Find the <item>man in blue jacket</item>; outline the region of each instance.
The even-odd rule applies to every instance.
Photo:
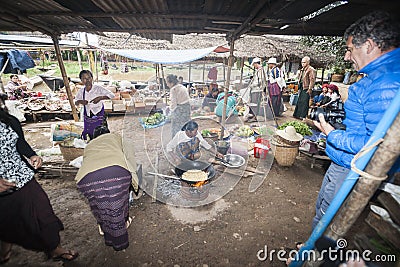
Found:
[[[350,162],[366,143],[395,96],[400,86],[400,42],[399,27],[395,21],[391,19],[388,13],[376,11],[363,17],[350,26],[345,33],[346,47],[345,60],[352,62],[353,66],[364,77],[356,83],[350,86],[347,100],[344,106],[346,113],[346,118],[344,122],[347,130],[336,130],[324,119],[323,115],[319,116],[320,123],[314,122],[317,127],[327,135],[326,153],[331,158],[332,162],[325,175],[316,204],[316,214],[313,221],[313,228],[315,227],[327,209],[350,170]]]

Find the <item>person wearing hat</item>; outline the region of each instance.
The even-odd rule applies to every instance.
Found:
[[[282,82],[282,75],[281,71],[277,66],[277,59],[273,57],[269,59],[267,63],[268,65],[267,77],[268,77],[267,85],[268,91],[271,101],[272,109],[274,113],[275,116],[280,116],[281,114],[281,110],[283,111],[283,108],[281,109],[281,105],[283,105],[281,99],[282,90],[283,86],[281,80]]]

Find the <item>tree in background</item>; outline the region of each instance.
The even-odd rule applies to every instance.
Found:
[[[351,63],[344,61],[344,56],[346,51],[345,48],[345,43],[342,37],[330,36],[303,36],[300,40],[304,45],[309,46],[313,46],[318,51],[322,53],[329,53],[334,54],[336,59],[334,63],[330,67],[334,73],[340,74],[344,74],[346,69],[352,69]]]

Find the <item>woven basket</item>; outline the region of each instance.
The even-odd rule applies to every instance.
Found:
[[[59,144],[60,149],[62,154],[65,161],[71,161],[77,158],[78,157],[83,155],[84,148],[79,148],[64,146],[61,144]]]
[[[271,141],[272,147],[273,151],[274,150],[275,154],[275,158],[277,162],[280,166],[292,166],[294,163],[297,156],[299,152],[299,145],[291,145],[280,143],[275,140]]]
[[[290,141],[286,139],[285,139],[278,135],[274,135],[273,138],[274,138],[274,142],[278,143],[279,144],[287,145],[292,146],[298,146],[300,145],[300,141]]]

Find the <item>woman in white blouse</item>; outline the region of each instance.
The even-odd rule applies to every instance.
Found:
[[[82,133],[82,137],[86,140],[88,135],[90,139],[93,139],[93,134],[94,130],[97,126],[106,125],[106,119],[103,102],[102,104],[101,100],[111,99],[115,96],[112,92],[98,85],[93,85],[93,77],[92,73],[88,70],[82,70],[79,75],[82,82],[85,86],[84,88],[80,89],[75,97],[75,105],[83,105],[84,109],[84,129]]]

